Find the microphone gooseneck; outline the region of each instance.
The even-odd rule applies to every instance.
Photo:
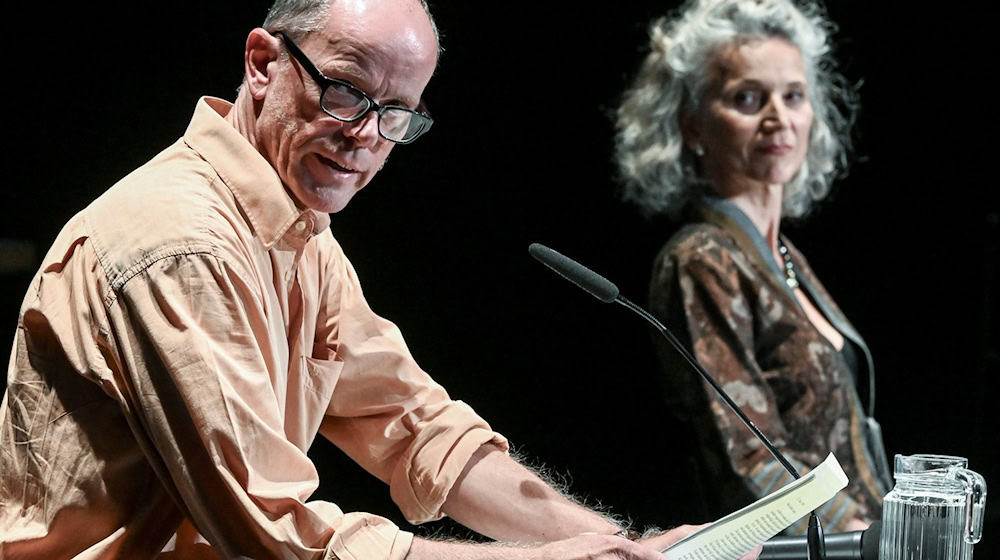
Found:
[[[533,243],[528,247],[531,256],[554,271],[561,276],[605,303],[617,302],[635,312],[655,327],[694,370],[711,385],[729,407],[764,445],[783,468],[791,474],[794,479],[800,479],[801,475],[705,369],[699,364],[697,360],[665,325],[645,310],[621,295],[617,286],[606,278],[568,257],[539,243]],[[811,512],[808,527],[807,552],[809,560],[825,560],[825,541],[817,513]]]

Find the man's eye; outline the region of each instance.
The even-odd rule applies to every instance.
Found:
[[[328,86],[339,93],[348,93],[352,92],[352,86],[344,83],[337,82],[333,82]]]
[[[323,103],[331,108],[343,108],[364,106],[364,98],[359,95],[357,90],[348,85],[336,82],[332,82],[327,87],[323,97]]]

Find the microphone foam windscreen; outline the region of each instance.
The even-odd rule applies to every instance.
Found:
[[[543,245],[533,242],[529,247],[529,253],[536,259],[603,302],[608,303],[614,302],[620,293],[617,286],[602,276],[573,260]]]

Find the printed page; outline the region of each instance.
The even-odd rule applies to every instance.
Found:
[[[669,547],[664,552],[670,560],[736,560],[755,546],[769,539],[831,499],[836,493],[847,485],[848,480],[835,456],[831,453],[824,462],[807,474],[752,504],[713,523]]]

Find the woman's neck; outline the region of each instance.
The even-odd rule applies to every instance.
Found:
[[[750,189],[745,189],[729,195],[722,195],[722,197],[736,205],[751,221],[765,239],[772,250],[777,249],[783,197],[783,184],[774,184]]]

